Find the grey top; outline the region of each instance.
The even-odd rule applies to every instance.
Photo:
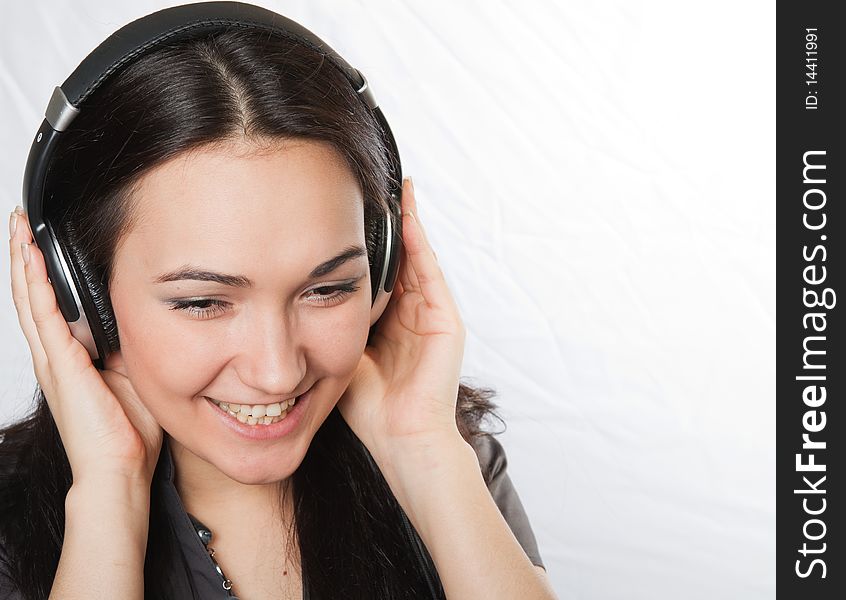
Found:
[[[174,467],[168,443],[168,435],[165,434],[154,484],[160,486],[160,491],[164,496],[166,509],[173,523],[193,579],[193,583],[200,597],[209,600],[232,600],[230,593],[224,589],[222,576],[216,571],[212,557],[208,553],[190,514],[186,512],[173,481]],[[506,470],[507,460],[503,447],[496,438],[489,434],[484,434],[473,443],[489,491],[515,536],[534,565],[545,567],[541,559],[535,538],[526,513]],[[6,563],[2,544],[0,544],[0,600],[22,600],[22,596],[10,580],[4,567]],[[172,590],[171,598],[191,598],[189,590]],[[303,600],[309,600],[307,581],[303,580]]]

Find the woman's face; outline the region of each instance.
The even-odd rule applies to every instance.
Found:
[[[350,382],[364,350],[369,327],[370,281],[364,236],[363,199],[354,175],[332,147],[320,141],[287,141],[278,151],[251,155],[245,143],[183,155],[164,164],[143,178],[134,208],[135,224],[116,249],[110,290],[126,372],[144,404],[175,443],[234,480],[247,484],[271,483],[288,477],[300,464],[313,437]],[[295,429],[277,439],[251,440],[228,428],[208,398],[234,404],[267,405],[299,396],[314,386]],[[353,247],[361,250],[329,272],[310,277],[313,269]],[[185,269],[223,274],[234,281],[204,281],[174,274]],[[347,294],[334,288],[348,284],[359,288]]]

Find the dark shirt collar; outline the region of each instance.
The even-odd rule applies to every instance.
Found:
[[[185,509],[174,483],[175,470],[169,442],[171,437],[164,431],[162,445],[153,478],[154,485],[163,502],[166,513],[171,522],[180,547],[184,555],[192,582],[200,598],[216,600],[232,600],[232,596],[223,587],[223,579],[216,570],[214,563],[196,529],[195,520]],[[173,590],[177,598],[188,591]]]
[[[167,483],[173,484],[174,472],[174,466],[170,449],[170,436],[165,432],[163,432],[163,441],[154,476],[154,480],[160,484]]]

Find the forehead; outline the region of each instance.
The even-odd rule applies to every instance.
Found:
[[[329,143],[307,140],[290,140],[259,152],[243,143],[211,147],[186,153],[162,164],[144,176],[137,186],[132,205],[132,226],[121,242],[116,263],[121,255],[139,258],[151,269],[177,266],[174,262],[192,262],[203,264],[214,261],[216,266],[238,257],[242,259],[231,266],[241,268],[246,261],[265,261],[284,254],[294,263],[299,260],[310,263],[342,246],[364,241],[363,200],[358,182],[342,156]]]
[[[258,216],[262,222],[283,213],[288,217],[319,216],[325,219],[340,210],[352,215],[362,204],[361,193],[354,175],[338,152],[327,143],[308,140],[281,141],[271,149],[259,151],[243,142],[239,142],[187,152],[157,167],[141,180],[136,196],[135,215],[140,221],[166,221],[190,226],[192,221],[218,220],[236,213],[239,217]],[[185,213],[193,209],[198,213]]]

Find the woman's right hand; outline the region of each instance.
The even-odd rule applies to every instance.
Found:
[[[127,376],[121,353],[113,352],[108,357],[101,372],[93,364],[86,348],[74,338],[58,306],[54,290],[48,279],[43,255],[33,242],[27,216],[18,208],[10,217],[11,290],[19,322],[30,348],[36,377],[46,399],[60,435],[73,473],[73,482],[94,481],[103,477],[143,478],[148,485],[151,481],[161,448],[163,431],[139,398]],[[30,260],[25,266],[21,243],[28,244]]]

